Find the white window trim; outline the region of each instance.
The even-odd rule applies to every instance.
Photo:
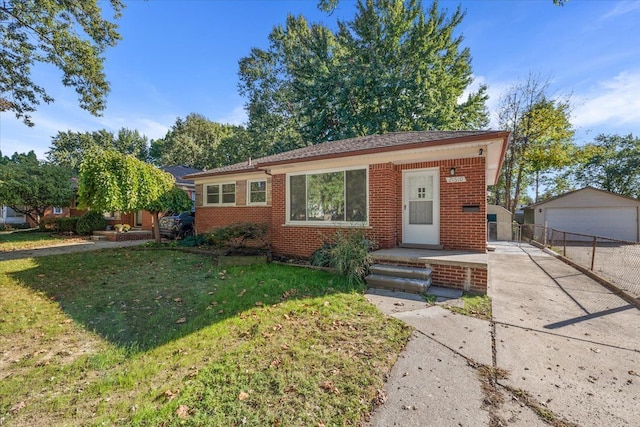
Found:
[[[290,226],[319,227],[324,227],[356,228],[369,227],[370,216],[369,177],[369,165],[359,165],[346,167],[325,169],[311,170],[286,174],[285,179],[285,201],[286,205],[285,212],[285,225]],[[300,221],[290,220],[290,180],[291,176],[310,175],[337,172],[345,172],[351,170],[365,170],[366,178],[366,203],[367,221]],[[346,194],[345,201],[346,203]]]
[[[53,215],[62,215],[63,213],[63,208],[61,207],[53,207]]]
[[[203,184],[203,206],[235,206],[237,197],[237,185],[235,180],[231,182],[224,182],[207,184]],[[234,185],[234,203],[222,203],[223,197],[222,186],[230,184]],[[208,203],[207,201],[208,191],[208,187],[213,186],[219,186],[219,203]]]
[[[254,179],[252,180],[247,180],[247,186],[246,184],[247,190],[247,205],[254,206],[266,206],[268,198],[267,197],[268,188],[268,184],[266,179]],[[255,183],[253,182],[264,182],[265,184],[265,201],[263,202],[251,202],[251,183]]]

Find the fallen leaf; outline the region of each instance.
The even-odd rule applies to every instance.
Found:
[[[175,303],[176,302],[177,303],[182,302],[182,299],[179,297],[173,299]]]
[[[243,289],[238,295],[238,297],[242,297],[246,292],[246,289]]]
[[[264,305],[263,302],[259,301],[255,303],[255,306],[262,307]]]
[[[10,412],[14,414],[18,413],[18,412],[26,407],[26,405],[24,401],[21,401],[18,403],[12,407],[11,406]]]
[[[186,318],[183,317],[183,318],[178,319],[175,323],[177,324],[181,324],[186,322]]]
[[[182,419],[186,419],[189,418],[189,410],[188,406],[184,405],[180,405],[177,409],[176,411],[176,415],[180,418]]]
[[[45,274],[38,274],[37,277],[45,277]]]
[[[240,392],[238,396],[238,400],[243,401],[249,398],[249,394],[245,392]]]
[[[282,363],[281,359],[280,358],[276,358],[270,363],[270,367],[273,368],[275,368],[281,365]]]
[[[169,389],[162,394],[169,400],[172,400],[178,395],[179,391],[180,390],[176,390],[175,392]]]

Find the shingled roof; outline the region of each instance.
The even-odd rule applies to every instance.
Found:
[[[283,164],[350,156],[423,147],[434,146],[488,139],[501,138],[508,138],[508,132],[487,130],[479,131],[418,131],[389,133],[327,142],[256,159],[188,175],[184,178],[193,179],[209,176],[223,175],[254,171],[262,169],[268,166]]]
[[[173,175],[175,179],[177,184],[187,185],[194,184],[193,180],[189,180],[182,178],[185,176],[202,172],[200,169],[197,169],[186,166],[178,165],[173,166],[165,166],[161,167],[162,170],[169,173]]]

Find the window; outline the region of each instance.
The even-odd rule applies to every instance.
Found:
[[[235,204],[235,183],[229,183],[225,184],[216,184],[206,185],[206,205],[227,204]]]
[[[330,172],[299,175],[290,175],[289,180],[289,221],[320,222],[367,222],[367,169],[355,169]]]
[[[24,214],[18,212],[8,206],[6,206],[6,217],[9,218],[17,218],[24,217]]]
[[[267,201],[266,196],[266,188],[267,184],[265,180],[259,181],[248,181],[248,198],[249,204],[266,204]]]
[[[105,212],[103,215],[105,219],[114,220],[120,220],[121,218],[121,213],[118,211],[112,211],[110,212]]]
[[[53,214],[55,215],[59,215],[63,214],[63,209],[60,207],[54,207],[53,210]]]

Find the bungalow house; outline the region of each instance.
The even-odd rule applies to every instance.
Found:
[[[196,183],[196,229],[203,232],[239,221],[266,223],[269,227],[269,240],[274,254],[308,257],[339,228],[362,227],[379,248],[390,250],[399,247],[423,250],[392,261],[401,266],[431,266],[434,283],[486,293],[487,272],[486,259],[486,186],[496,183],[510,133],[501,131],[422,131],[392,133],[328,142],[185,176]],[[431,249],[441,255],[436,260],[424,258],[425,249]],[[450,257],[457,254],[463,257],[458,261],[451,261]]]

